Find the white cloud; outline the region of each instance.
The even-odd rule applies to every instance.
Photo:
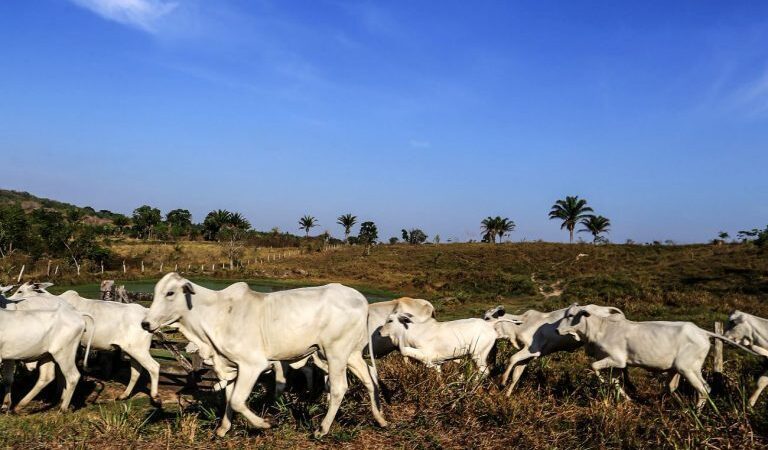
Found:
[[[431,147],[431,143],[429,141],[413,139],[409,141],[409,145],[413,148],[425,149]]]
[[[69,0],[74,3],[95,13],[106,19],[115,21],[126,25],[133,26],[148,32],[155,32],[155,24],[157,20],[173,11],[177,7],[177,3],[164,0]]]

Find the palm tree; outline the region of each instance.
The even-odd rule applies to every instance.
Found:
[[[309,237],[309,232],[311,228],[318,226],[317,220],[314,216],[306,215],[299,220],[300,229],[304,229],[307,237]]]
[[[481,229],[483,233],[484,238],[493,243],[495,243],[498,226],[497,218],[489,216],[481,221]]]
[[[499,237],[499,243],[501,243],[504,235],[514,231],[516,225],[513,221],[508,218],[502,218],[497,216],[495,219],[497,222],[497,226],[496,233]]]
[[[593,211],[591,207],[586,206],[587,201],[583,199],[579,199],[578,196],[568,196],[563,200],[557,200],[549,213],[550,220],[554,219],[558,219],[562,220],[561,229],[566,228],[569,232],[570,242],[573,243],[574,229],[579,220],[588,217],[588,213]]]
[[[593,243],[597,242],[600,238],[599,235],[608,232],[611,225],[610,221],[608,218],[598,215],[588,215],[579,222],[583,227],[579,232],[590,232],[593,236]]]
[[[345,231],[345,241],[349,242],[349,236],[352,228],[356,223],[357,217],[351,214],[345,214],[337,217],[337,224],[343,226]]]

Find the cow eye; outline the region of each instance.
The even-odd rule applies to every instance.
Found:
[[[168,291],[166,294],[167,297],[169,297],[173,295],[174,293],[174,291]]]

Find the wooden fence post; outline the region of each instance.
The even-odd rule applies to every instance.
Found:
[[[145,268],[144,266],[144,262],[142,259],[141,264],[141,273],[144,273]]]
[[[46,277],[50,277],[51,261],[52,260],[48,260],[47,269]]]
[[[57,264],[55,268],[54,276],[57,276],[59,271],[59,267]]]
[[[714,372],[720,374],[723,372],[723,342],[716,338],[715,343],[714,359],[713,368]],[[714,322],[714,330],[715,334],[722,335],[723,331],[723,326],[722,322]]]
[[[124,274],[125,274],[127,270],[125,260],[123,260],[122,265],[123,270]]]
[[[25,265],[22,265],[17,279],[17,283],[19,283],[20,282],[23,275],[25,269]]]

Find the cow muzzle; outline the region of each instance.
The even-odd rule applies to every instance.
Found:
[[[152,332],[150,325],[151,324],[147,321],[142,321],[141,324],[142,329],[143,329],[148,332]]]

